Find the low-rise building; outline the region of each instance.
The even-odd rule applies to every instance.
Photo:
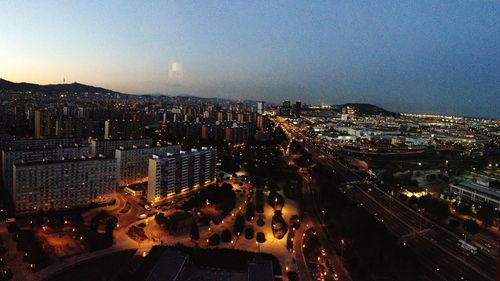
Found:
[[[461,200],[466,200],[477,203],[481,203],[486,202],[492,205],[496,208],[500,208],[500,190],[495,189],[484,186],[478,184],[467,182],[462,182],[458,184],[450,184],[449,190],[451,194],[460,197]]]

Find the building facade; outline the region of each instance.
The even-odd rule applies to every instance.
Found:
[[[90,147],[76,144],[69,147],[57,147],[41,149],[22,149],[18,150],[14,149],[6,150],[2,150],[2,178],[4,185],[12,195],[12,173],[14,164],[47,161],[52,161],[68,159],[77,159],[90,156]]]
[[[150,155],[157,155],[161,157],[167,156],[169,154],[178,154],[181,149],[181,145],[161,146],[153,146],[145,145],[147,146],[126,148],[122,147],[116,149],[115,156],[117,163],[117,174],[118,186],[125,186],[147,181],[148,179],[148,166]]]
[[[145,131],[143,122],[139,120],[106,120],[104,130],[104,139],[127,139],[140,137],[144,136]]]
[[[91,139],[90,142],[91,156],[94,157],[101,155],[108,157],[115,157],[115,149],[122,147],[127,148],[131,148],[135,146],[139,147],[147,145],[152,146],[153,142],[152,138],[139,138],[135,139],[119,139],[99,140]]]
[[[88,159],[53,161],[38,162],[14,164],[13,169],[13,191],[12,195],[17,215],[36,212],[40,210],[46,211],[52,209],[56,210],[79,207],[87,205],[93,202],[105,202],[111,200],[112,196],[115,191],[116,183],[116,160],[113,158],[88,158]]]
[[[217,153],[216,149],[203,147],[199,150],[194,149],[188,152],[182,150],[177,154],[170,154],[164,157],[153,155],[149,160],[149,164],[147,196],[147,200],[153,204],[158,202],[173,195],[190,191],[215,182],[215,170]]]
[[[458,184],[450,184],[449,188],[450,194],[460,197],[461,200],[467,200],[476,203],[480,203],[485,202],[490,204],[496,208],[500,208],[500,191],[496,189],[491,188],[477,184],[468,182],[462,182]]]

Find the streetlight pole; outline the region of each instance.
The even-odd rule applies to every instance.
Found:
[[[343,259],[343,253],[344,245],[344,241],[345,240],[341,239],[341,256]]]

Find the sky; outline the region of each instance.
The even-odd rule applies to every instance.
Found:
[[[75,81],[133,94],[190,95],[260,100],[277,103],[283,100],[301,100],[306,103],[320,103],[337,104],[349,102],[372,103],[393,111],[455,114],[459,115],[500,118],[500,0],[437,0],[309,1],[69,1],[0,1],[0,77],[11,81],[50,84]]]

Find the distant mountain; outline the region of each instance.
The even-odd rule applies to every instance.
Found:
[[[49,94],[55,94],[64,92],[81,93],[87,92],[90,93],[104,93],[121,94],[121,93],[107,89],[81,84],[76,82],[68,84],[58,84],[42,85],[22,82],[18,83],[13,82],[2,79],[0,79],[0,92],[37,92]]]
[[[365,115],[375,115],[392,116],[396,117],[399,116],[399,113],[391,112],[386,110],[382,108],[371,104],[357,103],[347,103],[340,106],[344,107],[347,106],[352,107],[355,109],[358,114]]]

